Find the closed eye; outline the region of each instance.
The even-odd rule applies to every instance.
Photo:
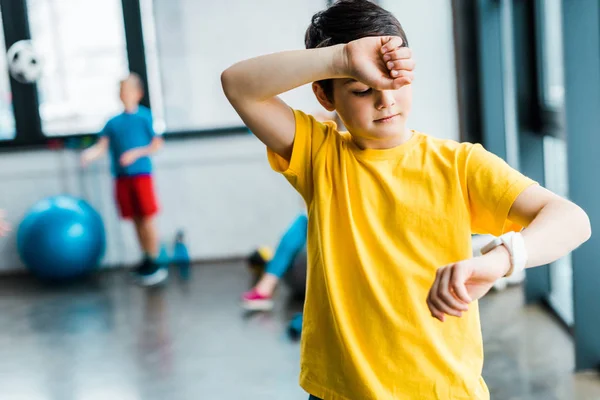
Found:
[[[372,91],[372,90],[373,89],[369,88],[363,91],[353,91],[353,94],[360,97],[369,95]]]

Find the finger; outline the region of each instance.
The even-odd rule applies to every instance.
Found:
[[[399,78],[396,78],[388,76],[382,76],[380,80],[375,83],[371,88],[378,90],[396,90],[401,88],[412,83],[413,79],[410,77],[406,77],[401,75]]]
[[[467,305],[460,301],[455,297],[451,291],[451,287],[450,283],[452,271],[457,267],[453,266],[451,267],[445,268],[441,278],[438,295],[441,300],[444,304],[455,312],[459,314],[463,311],[467,311],[468,309]]]
[[[412,84],[412,80],[408,78],[398,78],[393,80],[390,86],[391,91],[392,90],[396,90],[408,85]]]
[[[458,317],[461,315],[460,312],[447,305],[440,294],[444,291],[444,281],[443,283],[446,267],[439,269],[436,278],[437,283],[436,290],[432,290],[431,300],[433,304],[437,309],[446,314]],[[447,286],[447,280],[446,282],[446,288]]]
[[[464,269],[457,268],[453,270],[452,275],[450,281],[450,285],[456,297],[460,300],[468,304],[472,302],[472,300],[468,293],[466,288],[465,283],[468,277],[466,275]]]
[[[405,59],[407,60],[402,60],[390,61],[386,62],[386,67],[390,70],[400,70],[413,71],[415,66],[415,64],[414,60],[410,59]]]
[[[428,298],[427,303],[427,304],[432,316],[433,317],[441,321],[442,322],[444,322],[444,314],[436,308]]]
[[[434,283],[428,294],[427,301],[426,299],[427,304],[433,318],[434,317],[443,322],[444,319],[444,315],[442,311],[437,308],[433,303],[431,299],[432,294],[435,289],[437,288],[435,280]]]
[[[397,36],[387,36],[389,37],[385,37],[383,41],[383,45],[381,49],[381,53],[384,54],[388,52],[399,48],[403,45],[403,39]]]
[[[437,308],[433,301],[433,294],[437,292],[439,283],[438,280],[438,275],[437,272],[434,280],[432,285],[430,290],[429,288],[429,293],[427,296],[427,306],[429,307],[429,311],[431,311],[431,315],[436,318],[443,322],[444,320],[444,314],[441,310]]]
[[[410,48],[406,47],[402,47],[402,48],[397,49],[384,53],[382,58],[386,61],[393,60],[408,59],[412,59],[412,51]]]
[[[408,82],[406,83],[411,83],[414,79],[414,73],[412,70],[396,69],[392,69],[389,74],[392,79],[403,78]]]
[[[390,76],[395,79],[396,78],[406,78],[412,80],[414,77],[414,71],[400,70],[395,69],[390,71]]]
[[[449,291],[448,283],[449,285],[449,269],[448,267],[443,270],[440,276],[439,280],[439,284],[437,293],[434,293],[433,298],[437,308],[439,308],[444,313],[452,316],[459,317],[462,315],[461,310],[454,308],[448,301],[448,296],[453,297],[448,291]]]
[[[436,276],[429,294],[428,300],[430,304],[430,310],[432,311],[432,315],[438,319],[443,322],[444,320],[444,313],[442,309],[439,305],[436,299],[436,295],[439,289],[440,280],[442,269],[440,269],[436,272]]]
[[[398,89],[402,87],[413,83],[414,79],[412,76],[402,76],[405,75],[401,73],[399,78],[391,78],[393,79],[389,87],[394,90]]]

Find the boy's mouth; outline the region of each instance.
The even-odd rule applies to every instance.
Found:
[[[397,113],[389,116],[387,116],[373,121],[376,123],[385,123],[390,122],[396,119],[400,114],[401,113]]]

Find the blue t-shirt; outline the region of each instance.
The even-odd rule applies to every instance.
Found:
[[[142,157],[129,166],[125,167],[121,166],[119,161],[122,154],[131,149],[149,145],[153,139],[155,135],[152,125],[152,118],[151,111],[146,107],[140,105],[135,113],[130,113],[124,112],[110,119],[105,126],[99,136],[109,137],[109,144],[111,159],[112,171],[115,176],[130,176],[151,174],[152,170],[152,164],[149,157]]]

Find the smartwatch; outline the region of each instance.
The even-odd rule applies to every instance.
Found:
[[[504,245],[507,249],[510,255],[510,262],[511,264],[509,269],[505,276],[508,277],[516,273],[524,270],[527,262],[527,253],[523,236],[518,232],[509,232],[507,233],[495,238],[481,249],[481,254],[484,255],[500,245]]]

